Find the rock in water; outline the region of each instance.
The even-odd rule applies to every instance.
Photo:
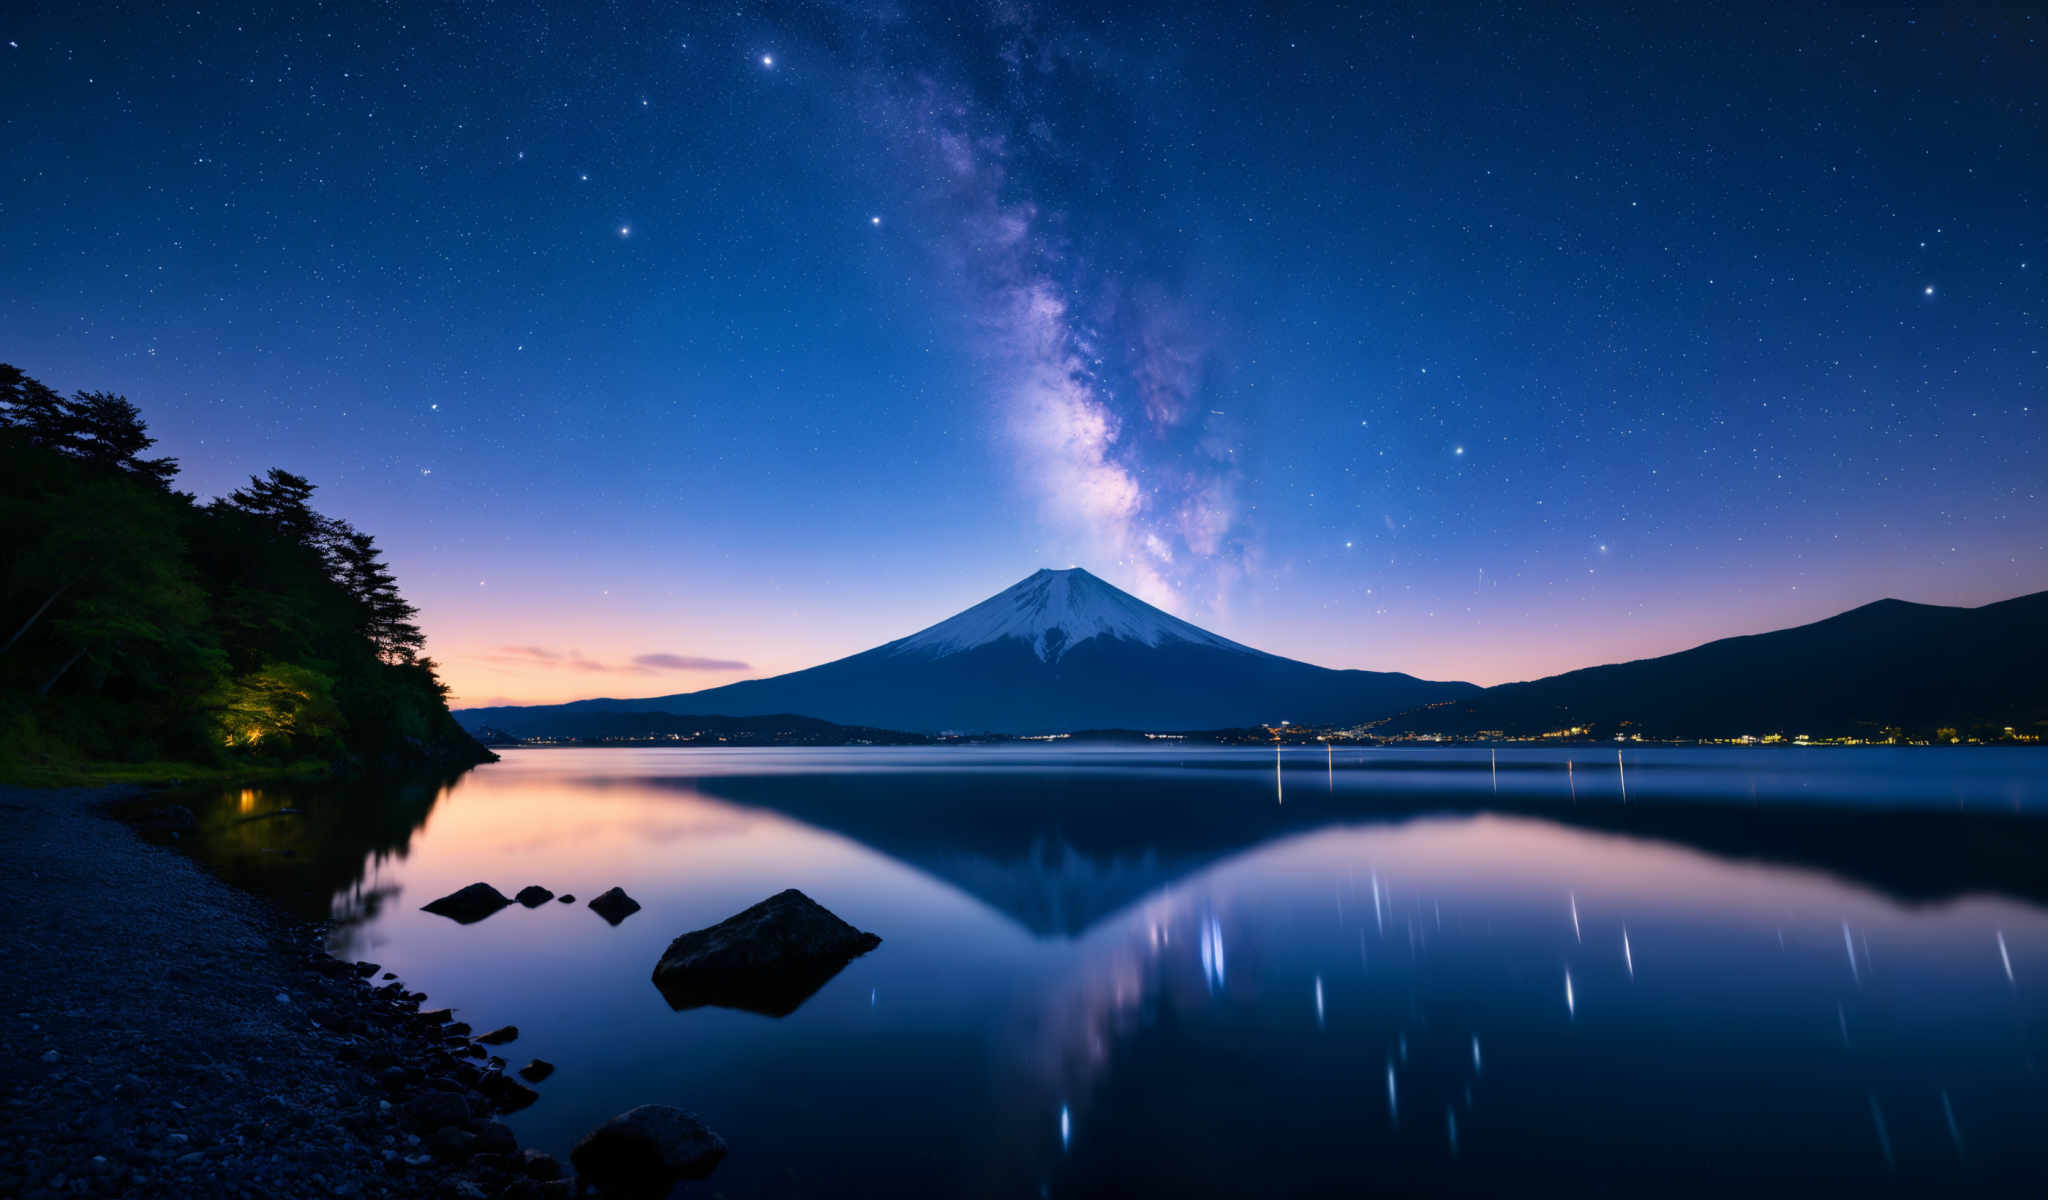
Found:
[[[571,1152],[571,1161],[583,1183],[596,1187],[602,1194],[629,1197],[663,1197],[682,1178],[702,1179],[711,1173],[728,1151],[722,1139],[687,1112],[667,1105],[643,1105],[611,1119],[582,1139]]]
[[[511,1024],[486,1033],[477,1036],[475,1040],[482,1044],[496,1046],[516,1040],[519,1035],[519,1029]]]
[[[574,904],[575,898],[573,894],[564,893],[557,898],[558,902],[566,904]]]
[[[539,885],[529,885],[518,892],[515,898],[521,904],[529,908],[536,908],[554,898],[552,891]]]
[[[487,883],[477,882],[425,905],[422,910],[451,918],[461,924],[479,922],[513,902]]]
[[[538,1093],[519,1081],[496,1071],[484,1073],[476,1087],[500,1112],[509,1113],[518,1111],[534,1103],[540,1098]]]
[[[549,1077],[555,1070],[554,1065],[548,1061],[535,1058],[526,1065],[519,1069],[518,1074],[529,1083],[538,1083]]]
[[[623,889],[615,886],[592,900],[588,906],[615,927],[642,906],[625,893]]]
[[[879,936],[855,929],[796,889],[788,889],[714,926],[681,935],[672,942],[653,971],[653,981],[672,1007],[679,1010],[710,1004],[781,1016],[792,1012],[852,960],[881,944]]]

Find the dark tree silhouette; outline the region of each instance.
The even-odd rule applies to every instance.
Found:
[[[30,444],[107,468],[116,469],[166,488],[177,473],[177,460],[169,458],[144,459],[141,454],[155,444],[137,408],[123,396],[105,392],[78,392],[69,400],[9,364],[0,364],[0,427],[18,430]]]
[[[66,450],[94,464],[124,471],[167,488],[178,469],[176,460],[168,457],[146,459],[140,456],[157,442],[150,436],[138,409],[123,396],[110,393],[80,391],[69,404]]]
[[[426,639],[414,621],[418,611],[400,593],[396,579],[386,567],[371,535],[354,529],[344,521],[329,521],[329,551],[338,582],[351,595],[359,609],[359,630],[374,647],[384,663],[415,664]]]
[[[325,523],[309,503],[316,486],[305,478],[275,467],[264,475],[252,477],[249,487],[232,491],[225,502],[227,506],[261,520],[286,540],[321,550]]]

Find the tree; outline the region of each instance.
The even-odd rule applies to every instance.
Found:
[[[228,748],[291,754],[333,748],[347,722],[333,698],[334,680],[319,671],[290,663],[269,663],[232,681],[218,709],[223,741]]]
[[[90,463],[126,472],[165,488],[177,472],[177,461],[172,458],[143,459],[140,454],[156,444],[137,408],[123,396],[111,393],[80,391],[67,406],[65,450]]]
[[[274,467],[264,475],[252,477],[249,487],[231,492],[225,503],[233,509],[260,519],[287,540],[318,550],[325,523],[309,504],[316,486],[305,478]]]
[[[18,429],[30,444],[52,449],[61,449],[65,443],[68,421],[68,404],[59,394],[9,364],[0,364],[0,427]]]
[[[121,471],[165,488],[178,471],[175,458],[141,458],[155,442],[137,408],[123,396],[105,392],[78,392],[69,401],[10,364],[0,364],[0,428],[17,428],[31,445],[53,450],[101,468]]]
[[[382,560],[371,535],[355,530],[344,521],[330,521],[330,557],[337,581],[350,595],[359,609],[358,628],[382,662],[389,664],[416,664],[425,641],[423,633],[414,622],[418,609],[403,599],[396,580]]]

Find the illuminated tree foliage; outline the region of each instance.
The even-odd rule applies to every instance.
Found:
[[[312,482],[283,470],[270,470],[221,499],[203,505],[171,488],[176,462],[146,455],[155,442],[136,407],[120,395],[82,391],[67,399],[14,367],[0,364],[0,775],[29,764],[131,759],[229,760],[327,758],[397,766],[414,760],[482,757],[478,748],[455,726],[410,606],[371,536],[315,510]]]

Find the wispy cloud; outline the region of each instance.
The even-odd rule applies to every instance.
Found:
[[[481,655],[485,660],[499,665],[563,670],[586,673],[637,675],[695,671],[714,672],[750,670],[750,664],[743,661],[667,653],[649,653],[637,655],[622,663],[589,658],[575,650],[560,650],[534,645],[498,647]]]
[[[635,666],[657,671],[733,671],[750,669],[750,664],[742,661],[663,653],[636,655],[632,661]]]

